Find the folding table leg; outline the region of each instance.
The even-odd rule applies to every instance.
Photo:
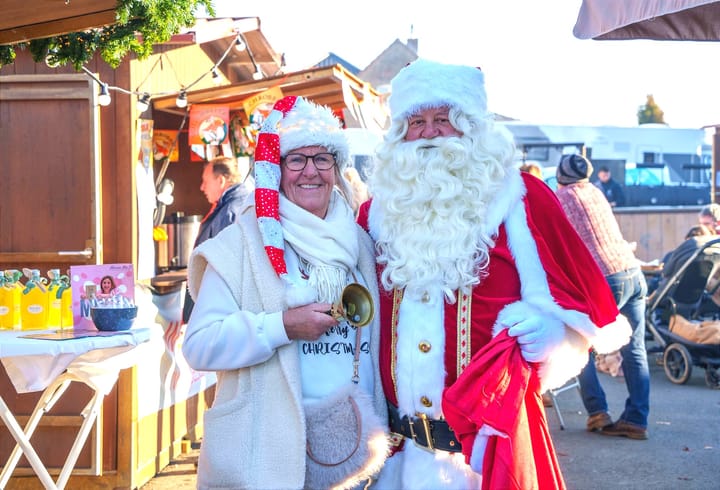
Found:
[[[57,488],[46,468],[45,468],[31,444],[29,438],[18,424],[14,416],[7,406],[1,396],[0,398],[0,416],[13,437],[17,441],[16,449],[20,448],[43,485],[47,490],[56,490]],[[18,461],[11,465],[8,462],[3,469],[0,480],[0,489],[5,487]]]
[[[61,375],[50,385],[45,389],[26,425],[23,432],[29,442],[42,416],[50,410],[70,385],[71,381],[67,376]],[[12,451],[11,455],[0,474],[0,488],[4,488],[8,482],[24,450],[21,453],[19,441]]]
[[[83,447],[95,421],[100,411],[104,397],[101,393],[95,391],[93,396],[82,412],[84,420],[77,435],[72,447],[57,481],[57,488],[61,490],[64,488],[68,480]]]

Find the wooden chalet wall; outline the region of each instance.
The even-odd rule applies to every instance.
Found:
[[[699,207],[662,207],[622,208],[615,210],[615,214],[626,241],[637,243],[636,257],[641,260],[647,262],[655,260],[662,260],[665,254],[678,246],[683,240],[688,230],[698,222]]]
[[[102,476],[92,476],[91,445],[94,435],[88,441],[66,488],[137,488],[152,477],[180,452],[183,436],[201,427],[202,415],[207,405],[205,396],[212,394],[213,387],[186,400],[181,399],[151,415],[138,414],[137,369],[123,370],[116,386],[104,400],[102,420],[103,427],[102,460],[98,463]],[[136,130],[139,113],[136,107],[136,96],[111,89],[111,104],[105,107],[88,107],[99,112],[99,191],[91,198],[101,205],[100,230],[102,253],[87,262],[117,263],[133,263],[137,267],[138,248],[137,197],[135,173],[139,152]],[[114,70],[96,56],[86,67],[110,86],[153,93],[176,91],[195,80],[212,67],[221,54],[206,53],[197,43],[157,46],[156,53],[144,61],[130,58]],[[69,446],[80,423],[80,412],[87,402],[89,389],[81,385],[70,387],[75,394],[63,399],[39,427],[33,439],[35,448],[52,473],[56,474],[70,449],[62,449],[67,439]],[[8,159],[0,155],[4,175],[23,176],[38,157],[42,136],[55,128],[68,126],[67,114],[57,109],[62,99],[50,100],[41,115],[23,123],[24,127],[31,126],[38,136],[36,144],[22,148],[22,158]],[[56,190],[58,215],[54,216],[27,206],[33,204],[32,196],[0,197],[0,213],[20,213],[29,227],[43,228],[43,221],[56,218],[73,227],[73,216],[64,214],[62,193],[73,193],[73,186],[48,174],[40,187],[46,190]],[[0,76],[81,77],[71,66],[50,68],[44,63],[35,63],[27,51],[18,50],[16,62],[0,68]],[[4,371],[0,367],[0,387],[3,397],[22,423],[29,415],[41,393],[16,394]],[[198,197],[196,207],[206,210],[208,205],[199,189],[201,165],[188,165],[173,168],[189,174],[174,176]],[[53,149],[58,165],[76,168],[90,168],[90,159],[67,150],[72,147],[72,137]],[[8,487],[20,489],[42,488],[40,483],[23,458]],[[49,268],[67,269],[71,263],[33,263],[31,250],[12,250],[27,257],[27,263],[13,263],[13,267],[39,267],[44,275]],[[0,460],[4,461],[14,445],[7,430],[0,423]],[[176,129],[181,118],[166,115],[157,128]],[[212,85],[212,78],[208,76],[194,86],[201,89]],[[98,89],[96,82],[85,86],[89,100]],[[93,128],[83,128],[83,133],[74,136],[85,141]],[[0,120],[0,126],[6,127],[9,121]],[[185,136],[184,155],[188,155]],[[151,111],[147,111],[146,118],[152,117]]]

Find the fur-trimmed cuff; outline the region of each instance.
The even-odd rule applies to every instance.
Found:
[[[591,342],[597,353],[604,354],[614,352],[628,343],[632,334],[632,329],[626,317],[619,313],[614,322],[604,326],[605,327],[596,329],[596,335],[590,339]]]
[[[535,304],[525,301],[520,301],[507,305],[499,314],[492,334],[496,336],[499,331],[508,326],[508,318],[522,316],[539,315],[561,321],[564,325],[564,340],[552,351],[547,361],[539,364],[538,373],[543,391],[560,387],[582,370],[587,363],[589,350],[593,347],[600,353],[607,353],[616,350],[627,343],[631,333],[631,329],[625,317],[619,315],[615,322],[602,328],[595,326],[587,315],[577,311],[561,309],[557,304]]]
[[[588,353],[590,348],[594,348],[598,353],[609,353],[617,350],[629,342],[632,330],[627,320],[623,315],[619,315],[614,322],[601,328],[594,325],[587,316],[575,311],[562,310],[561,319],[566,323],[566,340],[560,348],[550,356],[549,361],[541,365],[539,372],[543,390],[556,388],[561,386],[571,378],[579,373],[588,362]]]
[[[590,345],[588,341],[581,335],[572,329],[566,326],[565,329],[566,334],[565,339],[552,353],[546,362],[540,364],[538,370],[541,386],[541,392],[561,387],[569,380],[578,375],[588,362]]]

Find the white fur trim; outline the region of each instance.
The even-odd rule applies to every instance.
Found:
[[[401,121],[423,109],[445,106],[460,108],[466,114],[479,118],[487,117],[487,99],[484,82],[484,74],[479,68],[463,65],[455,65],[436,62],[425,59],[417,59],[402,69],[391,81],[391,94],[389,98],[389,105],[393,121]]]
[[[324,106],[318,105],[306,100],[299,96],[292,109],[280,120],[278,132],[280,136],[280,152],[282,156],[295,149],[310,146],[322,146],[332,152],[336,153],[338,165],[341,169],[349,163],[349,145],[345,134],[338,120],[330,109]]]
[[[580,372],[586,363],[589,348],[593,346],[600,352],[612,352],[628,342],[631,332],[629,324],[621,316],[614,323],[601,328],[597,327],[586,314],[578,311],[564,309],[556,303],[550,292],[547,275],[541,263],[536,243],[528,225],[523,201],[518,201],[511,208],[505,221],[509,247],[517,265],[521,283],[522,303],[563,322],[566,326],[566,341],[550,356],[550,360],[542,364],[539,370],[542,385],[545,389],[558,387]]]
[[[426,303],[410,298],[406,296],[401,303],[398,318],[396,351],[397,355],[397,379],[402,380],[397,387],[399,409],[402,414],[414,414],[415,410],[421,409],[432,418],[438,418],[442,414],[441,407],[442,393],[446,376],[444,358],[445,347],[444,310],[445,306],[443,293],[439,289],[430,293],[430,300]],[[429,408],[422,407],[418,401],[424,396],[432,400],[433,406]],[[420,353],[417,346],[422,342],[430,343],[431,348],[427,353]]]
[[[522,206],[522,199],[526,193],[526,189],[518,168],[510,168],[503,182],[500,187],[501,191],[497,194],[489,205],[487,211],[487,220],[484,227],[484,232],[491,236],[495,236],[500,226],[506,219],[508,215],[519,202]]]

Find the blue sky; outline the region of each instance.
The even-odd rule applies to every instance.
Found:
[[[669,125],[678,128],[696,128],[720,123],[720,98],[717,93],[720,77],[720,43],[652,41],[597,41],[576,39],[572,34],[581,0],[444,0],[440,2],[424,0],[368,0],[353,2],[334,0],[269,0],[264,1],[214,0],[217,17],[260,16],[263,33],[276,51],[285,53],[289,71],[311,66],[333,52],[362,69],[397,38],[404,42],[410,37],[418,38],[419,55],[431,59],[482,67],[486,75],[489,109],[497,113],[540,124],[636,126],[636,109],[645,102],[647,94],[653,94]]]

